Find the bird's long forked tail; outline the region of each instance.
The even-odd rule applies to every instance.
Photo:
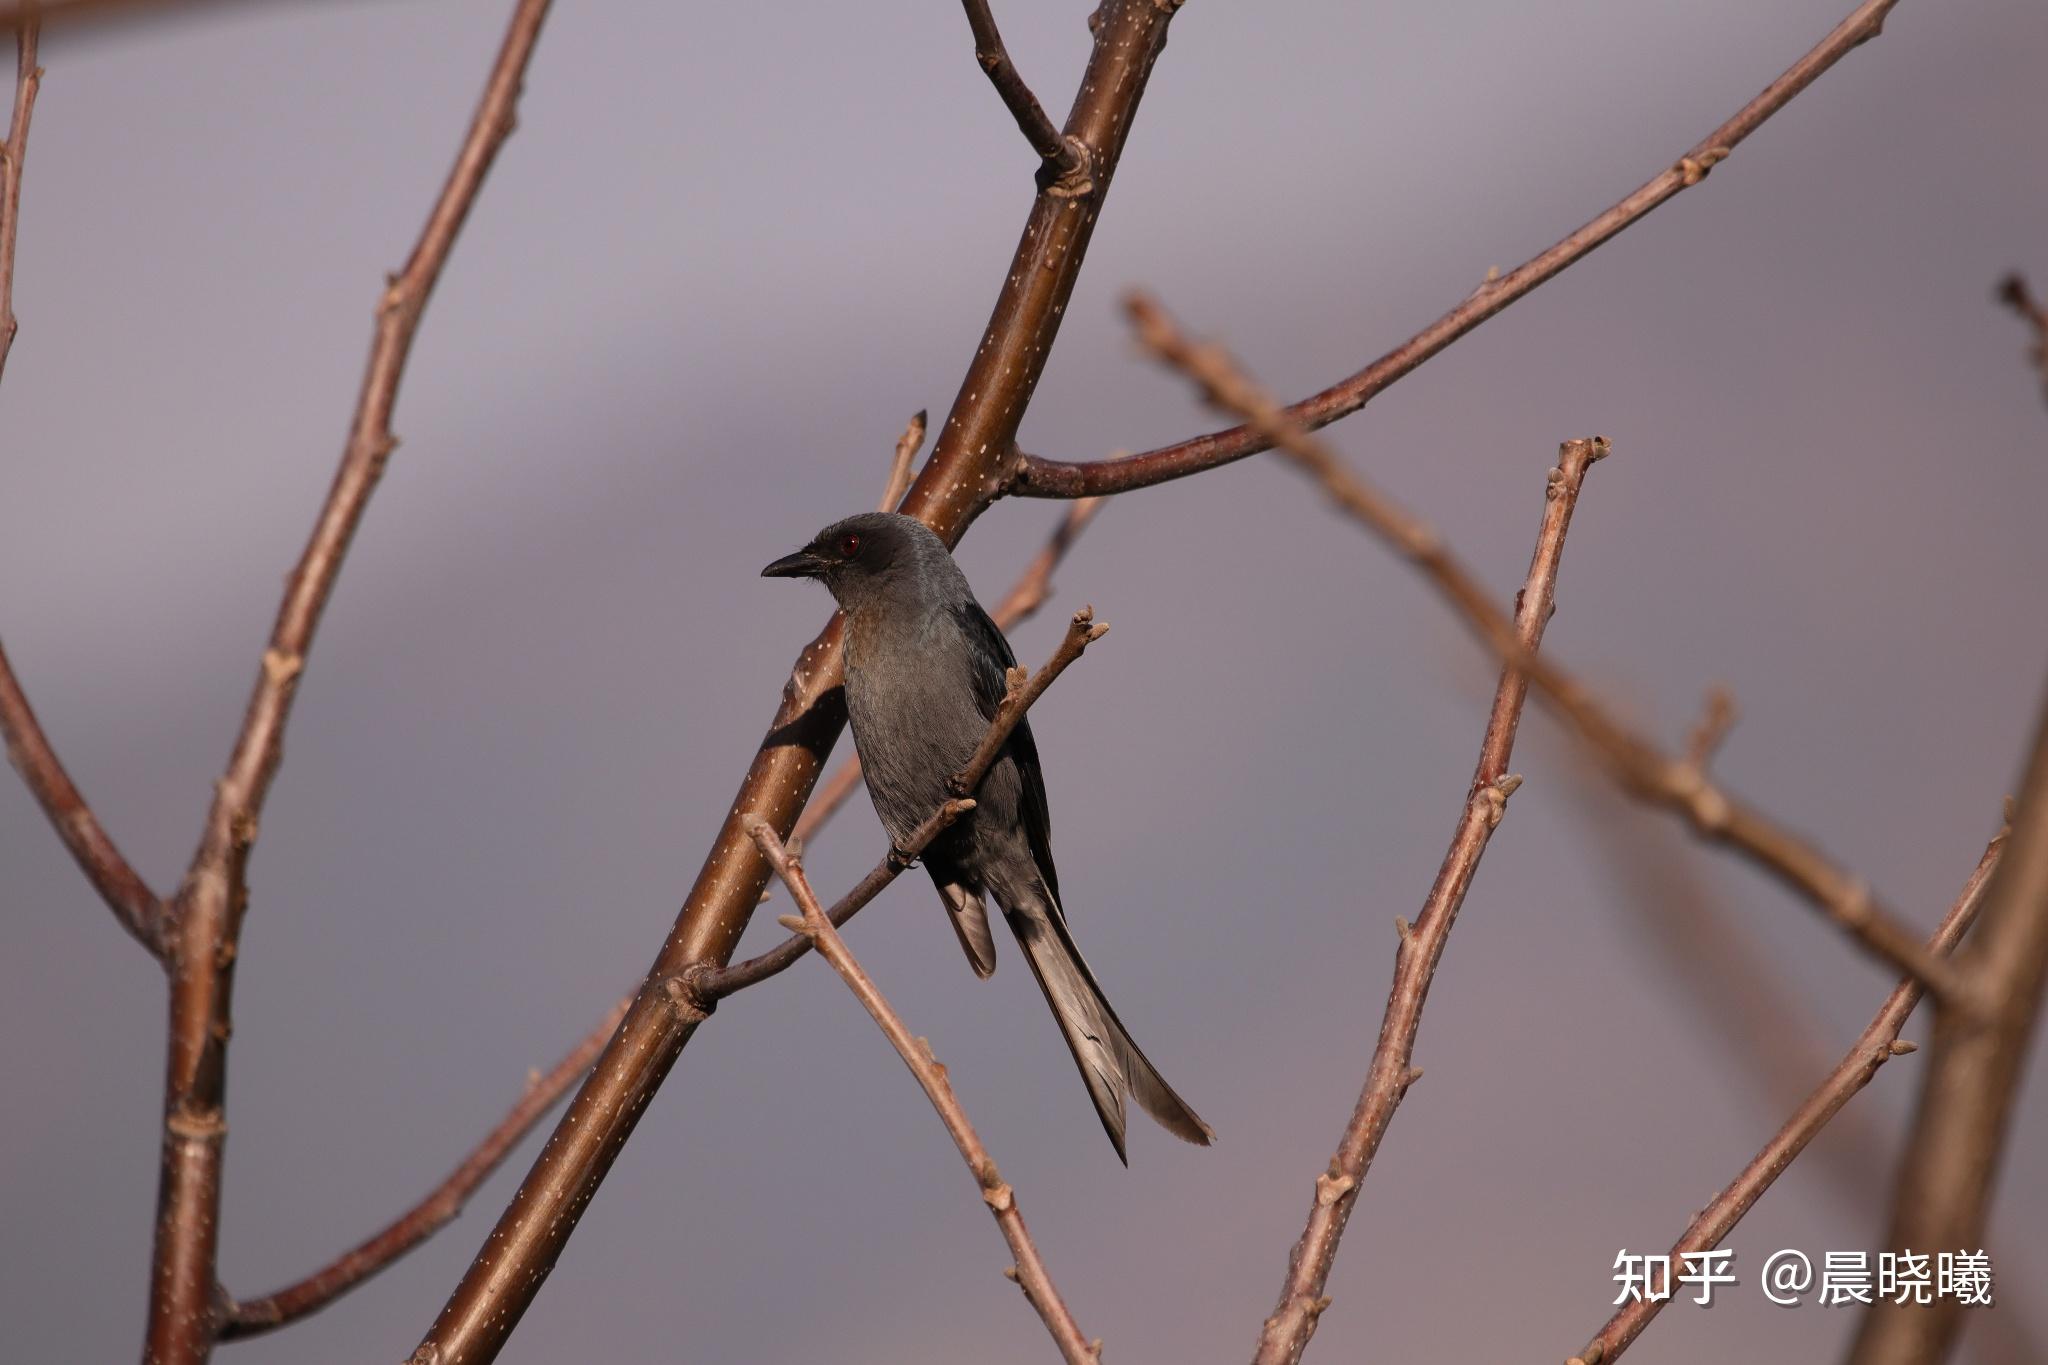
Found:
[[[1045,908],[1035,905],[1005,912],[1089,1090],[1094,1106],[1120,1160],[1127,1164],[1124,1097],[1127,1092],[1167,1131],[1192,1144],[1208,1146],[1215,1138],[1212,1128],[1175,1092],[1134,1041],[1117,1016],[1072,939],[1060,908],[1047,897]]]

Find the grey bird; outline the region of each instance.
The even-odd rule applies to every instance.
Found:
[[[949,796],[949,779],[969,762],[1006,690],[1006,671],[1016,663],[1008,642],[978,602],[943,541],[914,517],[870,512],[834,523],[799,550],[766,566],[762,576],[816,578],[828,588],[844,613],[845,698],[870,797],[885,829],[899,847]],[[997,962],[984,899],[991,896],[1003,912],[1050,1006],[1118,1156],[1126,1162],[1125,1093],[1170,1132],[1194,1144],[1211,1143],[1214,1132],[1170,1087],[1123,1026],[1069,934],[1051,852],[1049,811],[1037,750],[1027,721],[1018,724],[975,793],[977,807],[927,848],[922,858],[976,975],[990,976]]]

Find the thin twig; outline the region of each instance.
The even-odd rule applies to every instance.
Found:
[[[4,738],[8,757],[85,876],[125,930],[160,960],[164,955],[162,901],[124,858],[59,760],[19,684],[4,651],[0,647],[0,738]]]
[[[611,1041],[415,1353],[440,1365],[477,1365],[494,1358],[531,1305],[618,1155],[702,1018],[661,988],[693,968],[716,968],[726,963],[758,903],[771,871],[740,823],[743,814],[767,819],[779,830],[791,829],[844,725],[837,616],[797,656],[769,729],[710,844],[706,860],[644,977],[647,984]],[[1063,134],[1090,148],[1092,189],[1077,198],[1040,185],[954,402],[902,507],[952,544],[998,494],[1003,471],[1064,319],[1100,213],[1176,8],[1155,0],[1103,0],[1092,17],[1093,43]]]
[[[1528,689],[1527,677],[1511,663],[1501,673],[1466,802],[1435,881],[1413,927],[1400,921],[1393,983],[1363,1089],[1327,1170],[1317,1178],[1307,1223],[1290,1256],[1288,1272],[1274,1313],[1265,1321],[1255,1359],[1259,1365],[1298,1362],[1330,1301],[1323,1292],[1358,1191],[1396,1110],[1420,1071],[1412,1067],[1413,1050],[1428,991],[1450,932],[1491,837],[1521,779],[1506,772]],[[1587,469],[1608,452],[1606,440],[1566,441],[1547,480],[1544,516],[1525,583],[1517,597],[1514,626],[1517,639],[1528,653],[1537,650],[1552,612],[1565,539]]]
[[[877,510],[886,513],[895,509],[911,485],[914,459],[924,441],[927,425],[927,412],[921,408],[910,420],[895,447],[889,475]]]
[[[813,943],[819,954],[836,970],[891,1043],[926,1094],[978,1184],[982,1198],[999,1227],[1015,1261],[1009,1272],[1043,1322],[1068,1365],[1096,1365],[1101,1342],[1090,1342],[1081,1331],[1053,1283],[1025,1223],[1013,1189],[1002,1177],[950,1085],[947,1069],[938,1062],[927,1041],[914,1036],[853,955],[818,902],[801,869],[766,820],[754,821],[750,834],[788,888],[802,914],[784,922]]]
[[[2001,281],[1997,296],[2027,323],[2032,333],[2028,356],[2040,375],[2044,397],[2048,399],[2048,306],[2033,295],[2024,276],[2014,271]]]
[[[1899,1041],[1899,1034],[1923,995],[1922,985],[1910,977],[1901,980],[1849,1051],[1735,1179],[1701,1210],[1671,1249],[1672,1262],[1715,1248],[1814,1138],[1889,1059],[1913,1050]],[[1986,900],[1986,889],[2003,856],[2007,835],[2003,830],[1991,842],[1928,944],[1930,952],[1948,955],[1964,937]],[[1612,1365],[1663,1308],[1665,1300],[1634,1299],[1614,1314],[1571,1361],[1571,1365]]]
[[[386,1268],[459,1216],[473,1192],[484,1183],[533,1127],[590,1068],[630,1004],[630,995],[613,1006],[604,1019],[547,1072],[535,1075],[513,1107],[437,1187],[388,1225],[327,1265],[294,1283],[253,1300],[228,1302],[219,1339],[236,1340],[267,1333],[313,1314]]]
[[[1102,498],[1075,499],[1048,539],[990,615],[997,627],[1006,633],[1034,615],[1051,596],[1053,572],[1103,504]],[[794,827],[789,842],[799,850],[807,849],[817,834],[860,786],[862,775],[858,754],[849,756],[816,790]]]
[[[1085,607],[1073,617],[1070,626],[1052,660],[1035,675],[1025,675],[1024,670],[1013,668],[1009,675],[1010,685],[998,706],[996,715],[969,763],[952,780],[953,795],[960,797],[971,796],[1018,720],[1057,675],[1090,644],[1108,631],[1107,623],[1090,624],[1093,609]]]
[[[1640,799],[1682,814],[1700,836],[1741,852],[1797,892],[1873,956],[1922,981],[1943,1005],[1965,1004],[1967,991],[1953,965],[1923,948],[1913,929],[1878,902],[1867,883],[1842,869],[1808,841],[1718,786],[1708,774],[1629,730],[1579,682],[1559,666],[1522,648],[1510,620],[1436,532],[1369,485],[1248,378],[1230,355],[1217,345],[1191,343],[1157,305],[1134,295],[1127,303],[1142,344],[1165,364],[1195,381],[1211,404],[1240,417],[1314,479],[1333,502],[1416,567],[1454,606],[1471,629],[1507,661],[1526,671],[1538,691],[1589,745],[1624,788]]]
[[[1076,612],[1054,653],[1035,675],[1025,675],[1023,669],[1012,669],[1006,694],[970,760],[948,783],[956,795],[926,819],[900,847],[893,847],[877,866],[831,908],[828,916],[835,927],[844,924],[921,855],[930,842],[974,806],[972,795],[1000,754],[1007,738],[1045,689],[1092,643],[1108,631],[1107,623],[1094,623],[1091,607]],[[813,946],[807,935],[796,933],[762,954],[723,968],[691,970],[680,977],[678,987],[688,992],[701,1012],[716,1001],[786,970]]]
[[[1688,734],[1684,754],[1684,763],[1705,772],[1738,719],[1738,712],[1732,691],[1725,686],[1715,685],[1708,690],[1699,719]]]
[[[373,343],[349,435],[333,485],[284,595],[232,755],[216,787],[201,839],[175,903],[170,927],[172,994],[161,1178],[145,1358],[156,1363],[201,1361],[211,1349],[219,1324],[216,1270],[227,1041],[231,1033],[232,969],[248,899],[246,872],[264,802],[282,756],[283,734],[313,636],[357,525],[396,441],[390,426],[398,390],[422,314],[486,174],[514,125],[516,101],[550,0],[519,0],[460,152],[404,269],[391,278],[379,304]]]
[[[1014,66],[998,30],[988,0],[962,0],[975,41],[976,58],[1028,142],[1045,163],[1046,183],[1059,186],[1067,196],[1084,194],[1092,187],[1089,180],[1090,155],[1086,143],[1062,135]]]
[[[91,885],[113,912],[119,924],[159,958],[163,958],[162,902],[122,855],[63,766],[24,693],[3,648],[0,648],[0,740],[4,740],[8,757]],[[5,143],[0,145],[0,375],[4,370],[19,325],[12,306],[23,168],[33,111],[43,72],[38,63],[39,22],[29,19],[16,31],[17,71],[11,118]]]
[[[1894,1251],[1973,1252],[1983,1248],[1991,1198],[2008,1139],[2032,1036],[2048,989],[2048,706],[2043,707],[2012,818],[2011,842],[1986,891],[1981,926],[1958,954],[1958,965],[1979,985],[1990,1009],[1972,1017],[1945,1010],[1938,1016],[1908,1148],[1901,1163],[1884,1247]],[[1863,1314],[1847,1365],[1916,1365],[1945,1359],[1962,1325],[1965,1304],[1954,1295],[1937,1295],[1929,1304],[1879,1297]]]
[[[1507,274],[1489,278],[1451,310],[1360,371],[1285,409],[1291,421],[1313,431],[1352,413],[1483,322],[1543,284],[1671,198],[1698,183],[1740,143],[1858,45],[1878,35],[1895,0],[1864,0],[1846,19],[1746,105],[1673,164],[1560,241]],[[1186,476],[1271,449],[1271,435],[1248,424],[1133,455],[1088,462],[1065,462],[1021,454],[1013,466],[1008,492],[1026,496],[1060,498],[1121,493]]]

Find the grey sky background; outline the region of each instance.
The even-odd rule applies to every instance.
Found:
[[[950,402],[1027,210],[1033,159],[980,74],[957,5],[559,6],[540,44],[520,120],[433,303],[400,401],[396,452],[314,650],[255,863],[233,1047],[223,1273],[248,1296],[309,1271],[422,1193],[647,964],[826,598],[755,572],[829,519],[872,503],[907,413]],[[1606,433],[1569,548],[1549,647],[1669,737],[1716,680],[1742,699],[1722,770],[1931,926],[1993,831],[2044,690],[2048,416],[1991,284],[2015,265],[2048,278],[2047,10],[2014,0],[1911,6],[1693,190],[1333,430],[1360,466],[1437,523],[1505,596],[1520,582],[1557,441]],[[1131,1170],[1118,1168],[1017,954],[975,983],[919,876],[890,891],[849,935],[871,970],[946,1061],[1082,1324],[1120,1361],[1236,1359],[1249,1348],[1363,1072],[1391,971],[1394,917],[1418,908],[1460,807],[1493,670],[1425,590],[1283,468],[1261,460],[1115,501],[1076,550],[1018,653],[1042,659],[1063,612],[1088,601],[1116,628],[1036,714],[1076,932],[1135,1034],[1221,1136],[1201,1152],[1134,1122]],[[244,6],[49,35],[23,202],[15,348],[0,398],[0,635],[71,770],[144,875],[166,887],[188,857],[277,599],[339,454],[383,271],[398,266],[449,160],[504,24],[500,0]],[[1071,459],[1158,443],[1209,424],[1184,387],[1134,355],[1113,303],[1141,283],[1292,395],[1345,374],[1671,162],[1842,16],[1844,2],[1230,5],[1201,0],[1176,19],[1023,443]],[[1689,886],[1719,900],[1838,1055],[1889,985],[1799,903],[1581,779],[1569,742],[1537,718],[1514,764],[1529,779],[1493,844],[1435,987],[1416,1058],[1428,1073],[1397,1117],[1344,1243],[1316,1359],[1561,1360],[1606,1316],[1616,1249],[1660,1250],[1782,1119],[1718,1005],[1700,1000],[1651,928]],[[1049,1350],[939,1124],[842,985],[809,963],[719,1011],[651,1109],[505,1359],[1039,1361]],[[163,1007],[158,970],[117,931],[11,776],[0,789],[0,1353],[26,1362],[128,1358],[140,1337],[153,1200]],[[1742,1284],[1709,1311],[1674,1305],[1641,1349],[1660,1362],[1828,1358],[1854,1323],[1843,1309],[1769,1307],[1755,1281],[1768,1252],[1874,1247],[1884,1198],[1842,1198],[1821,1169],[1848,1134],[1825,1137],[1733,1238]],[[421,1335],[532,1156],[529,1142],[451,1230],[313,1323],[221,1355],[282,1363],[400,1359]],[[2048,1329],[2048,1096],[2037,1056],[2000,1205],[2002,1307]],[[1012,53],[1049,108],[1064,111],[1086,50],[1085,6],[1001,5]],[[984,597],[998,596],[1062,509],[1018,501],[985,516],[961,552]],[[821,890],[843,887],[883,846],[862,798],[810,856]],[[1848,1115],[1893,1144],[1919,1079],[1914,1059],[1888,1066]],[[1632,879],[1617,846],[1665,861],[1667,883]]]

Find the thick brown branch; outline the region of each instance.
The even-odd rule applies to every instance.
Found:
[[[1413,927],[1401,922],[1393,983],[1362,1093],[1326,1171],[1317,1178],[1307,1223],[1291,1254],[1288,1273],[1274,1314],[1265,1321],[1255,1359],[1261,1365],[1291,1365],[1300,1359],[1329,1300],[1322,1294],[1359,1189],[1396,1110],[1419,1072],[1412,1067],[1412,1053],[1428,991],[1450,932],[1490,838],[1520,780],[1506,773],[1528,688],[1526,675],[1510,663],[1501,674],[1466,803],[1440,870]],[[1548,479],[1544,515],[1526,581],[1518,596],[1514,625],[1517,641],[1530,653],[1538,649],[1555,603],[1555,590],[1566,534],[1588,467],[1607,453],[1607,442],[1597,439],[1565,442]]]
[[[1085,194],[1091,187],[1089,176],[1091,157],[1086,143],[1063,135],[1044,110],[1014,66],[998,30],[988,0],[962,0],[975,41],[976,58],[1028,142],[1045,163],[1045,182],[1067,195]]]
[[[1672,165],[1557,243],[1505,275],[1488,279],[1454,308],[1361,371],[1285,409],[1292,422],[1313,431],[1350,414],[1474,328],[1558,274],[1680,192],[1696,184],[1734,148],[1855,47],[1877,35],[1896,0],[1865,0],[1838,26],[1745,106]],[[1133,455],[1099,461],[1072,463],[1022,455],[1008,491],[1026,496],[1059,498],[1120,493],[1183,477],[1271,449],[1271,435],[1247,424]]]
[[[1006,633],[1034,615],[1051,596],[1051,575],[1102,505],[1102,499],[1086,498],[1074,500],[1048,540],[991,613],[992,621]],[[849,756],[816,790],[793,829],[790,845],[802,851],[861,785],[861,766],[857,755]]]
[[[2028,357],[2040,374],[2044,397],[2048,397],[2048,306],[2033,295],[2025,278],[2017,271],[2006,277],[1999,286],[1998,297],[2027,323],[2032,334]]]
[[[770,868],[741,825],[742,813],[768,820],[779,832],[791,829],[844,722],[837,618],[799,655],[771,727],[711,845],[706,861],[652,965],[634,1005],[415,1355],[444,1365],[466,1365],[493,1359],[534,1299],[624,1143],[702,1016],[660,988],[694,968],[722,966],[734,949],[766,884]],[[1090,148],[1092,187],[1084,194],[1061,194],[1044,185],[1036,195],[992,312],[934,448],[900,510],[923,520],[951,544],[992,500],[1072,295],[1099,212],[1175,9],[1156,0],[1105,0],[1094,16],[1093,48],[1063,134]]]
[[[956,795],[925,820],[901,848],[894,848],[828,912],[834,927],[843,925],[920,856],[929,843],[975,805],[970,794],[977,790],[1011,732],[1051,682],[1109,627],[1093,622],[1091,608],[1084,608],[1072,617],[1066,632],[1051,658],[1036,674],[1020,681],[1023,669],[1012,670],[1010,687],[971,759],[950,782]],[[794,932],[789,938],[753,958],[721,969],[696,969],[683,975],[684,986],[695,998],[700,1008],[784,971],[812,947],[810,936]]]
[[[404,270],[392,277],[380,301],[371,352],[349,435],[333,485],[284,595],[232,755],[216,787],[201,839],[176,901],[170,931],[172,984],[162,1166],[145,1359],[154,1362],[200,1361],[208,1355],[219,1326],[216,1263],[221,1158],[226,1128],[223,1105],[234,961],[247,900],[246,870],[264,801],[282,756],[283,734],[314,633],[357,525],[394,445],[390,422],[411,344],[436,281],[495,156],[514,126],[515,103],[550,0],[519,0],[464,143]]]
[[[15,675],[4,650],[0,648],[0,740],[4,740],[9,759],[89,881],[126,930],[159,957],[163,956],[161,901],[123,857],[60,762]],[[19,327],[12,307],[23,167],[31,121],[42,73],[37,61],[39,24],[31,19],[16,31],[17,73],[11,119],[5,143],[0,143],[0,375]]]
[[[458,1216],[474,1191],[489,1178],[531,1129],[586,1074],[628,1008],[630,996],[616,1003],[603,1020],[546,1073],[535,1075],[515,1105],[438,1186],[387,1226],[312,1275],[256,1299],[228,1303],[220,1335],[221,1340],[236,1340],[269,1332],[315,1313],[394,1263]]]
[[[1885,1062],[1911,1049],[1898,1041],[1902,1029],[1923,995],[1921,984],[1909,977],[1899,983],[1849,1051],[1730,1185],[1701,1210],[1671,1249],[1672,1264],[1680,1265],[1682,1256],[1714,1249],[1820,1131],[1870,1081]],[[1977,917],[2007,837],[2003,831],[1991,843],[1928,944],[1932,953],[1951,954]],[[1664,1306],[1663,1300],[1638,1299],[1619,1309],[1572,1360],[1572,1365],[1608,1365],[1622,1354]]]
[[[1959,964],[1981,987],[1990,1007],[1982,1016],[1943,1011],[1938,1017],[1909,1145],[1900,1167],[1885,1248],[1929,1253],[1982,1250],[1990,1201],[2007,1142],[2029,1047],[2048,989],[2048,707],[2043,708],[2013,817],[2010,844],[1986,891],[1981,926],[1958,955]],[[1880,1299],[1864,1311],[1848,1365],[1912,1365],[1945,1359],[1961,1326],[1964,1304],[1955,1296],[1937,1295],[1929,1304]]]
[[[1068,1365],[1096,1365],[1101,1345],[1085,1338],[1058,1292],[1031,1237],[1011,1186],[1005,1182],[951,1087],[946,1068],[938,1062],[927,1041],[914,1036],[852,954],[813,894],[799,864],[791,858],[768,821],[752,823],[749,832],[789,889],[802,915],[789,921],[837,971],[892,1044],[929,1099],[978,1184],[982,1198],[997,1223],[1015,1261],[1010,1273],[1042,1320]]]
[[[1522,648],[1511,622],[1437,533],[1369,485],[1251,381],[1221,347],[1190,343],[1157,305],[1136,296],[1128,304],[1143,344],[1172,368],[1193,378],[1213,405],[1240,417],[1274,447],[1313,477],[1331,500],[1423,573],[1481,639],[1527,675],[1544,698],[1591,747],[1618,782],[1636,797],[1682,815],[1701,837],[1737,849],[1803,897],[1873,956],[1918,979],[1946,1006],[1965,1002],[1965,985],[1951,963],[1925,949],[1907,924],[1879,904],[1866,883],[1846,872],[1805,839],[1722,789],[1703,769],[1666,753],[1626,727],[1578,681],[1559,666]]]

